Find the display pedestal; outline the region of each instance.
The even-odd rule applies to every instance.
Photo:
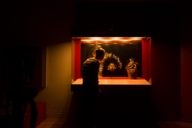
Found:
[[[126,91],[127,89],[134,88],[142,88],[151,87],[151,83],[146,80],[142,78],[134,79],[130,79],[127,77],[103,77],[99,78],[99,86],[101,90],[102,91],[113,90],[113,91],[117,90],[122,91]],[[74,91],[78,91],[82,86],[83,81],[82,78],[79,78],[72,82],[71,87],[72,90]]]

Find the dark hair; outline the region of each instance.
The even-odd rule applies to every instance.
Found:
[[[103,59],[105,54],[105,50],[103,48],[99,48],[95,50],[96,58],[97,59],[101,60],[102,59]]]

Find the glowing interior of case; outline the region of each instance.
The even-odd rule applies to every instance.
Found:
[[[151,57],[151,38],[149,37],[74,37],[73,40],[73,46],[74,44],[73,52],[73,56],[72,60],[74,61],[73,64],[73,76],[72,85],[81,85],[82,83],[81,71],[83,62],[88,58],[91,57],[94,50],[98,46],[103,48],[106,52],[105,56],[102,63],[100,64],[99,79],[99,85],[151,85],[151,63],[150,65]]]

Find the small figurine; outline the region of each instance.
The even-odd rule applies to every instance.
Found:
[[[136,63],[132,57],[131,59],[130,57],[129,62],[126,66],[127,73],[129,78],[134,79],[132,78],[136,78],[137,67],[138,63],[137,62]]]
[[[111,71],[115,71],[116,69],[116,68],[115,64],[111,62],[107,67],[107,70]]]

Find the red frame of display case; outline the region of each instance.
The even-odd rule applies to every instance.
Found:
[[[142,46],[142,78],[143,78],[147,80],[151,79],[151,38],[147,37],[143,37],[141,40]],[[76,80],[77,78],[81,78],[81,43],[82,43],[80,38],[75,38],[71,41],[73,41],[72,58],[72,62],[73,60],[72,65],[73,63],[72,70],[72,76],[73,80]]]

